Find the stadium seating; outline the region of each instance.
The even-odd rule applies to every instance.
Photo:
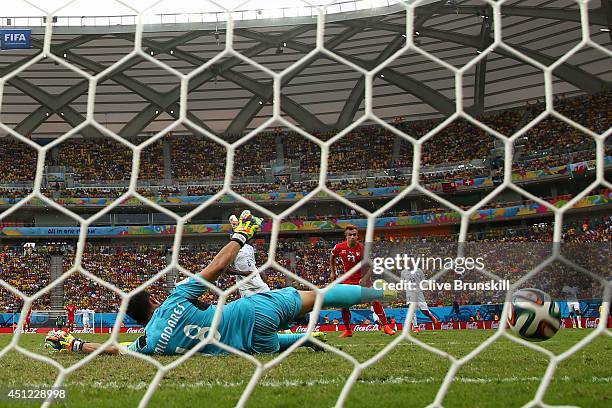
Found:
[[[499,228],[469,234],[469,240],[480,246],[478,250],[485,253],[488,270],[500,277],[514,281],[536,265],[551,252],[552,224],[536,224],[528,227],[514,229]],[[130,244],[118,246],[91,244],[85,250],[82,265],[84,269],[126,292],[136,288],[167,266],[167,247]],[[329,252],[338,238],[320,237],[303,238],[281,238],[277,250],[277,262],[301,278],[319,287],[330,283]],[[43,246],[25,253],[23,247],[7,247],[0,249],[0,278],[30,296],[49,284],[50,255]],[[566,224],[563,235],[566,250],[571,252],[577,263],[596,273],[606,274],[605,251],[597,250],[597,243],[608,244],[612,239],[612,216]],[[121,303],[118,295],[76,272],[64,281],[65,299],[80,308],[88,307],[99,312],[116,311]],[[580,288],[583,297],[601,296],[599,285],[564,264],[555,264],[554,270],[544,271],[536,282],[554,296],[561,296],[559,285],[571,283]],[[457,236],[411,237],[381,237],[376,237],[375,251],[384,251],[390,245],[408,245],[424,256],[435,255],[442,248],[453,248]],[[220,248],[219,244],[184,244],[179,255],[179,263],[188,270],[196,273],[211,260]],[[427,301],[434,305],[450,305],[454,301],[464,304],[477,304],[484,301],[503,300],[504,293],[486,293],[426,292]],[[288,281],[285,274],[269,267],[262,275],[272,289],[284,287],[291,284],[299,288],[306,288],[297,282]],[[20,307],[20,301],[6,290],[0,289],[0,310],[10,313]],[[169,281],[162,277],[148,288],[155,296],[163,298],[172,281],[182,280],[182,275],[173,275]],[[268,247],[262,239],[255,241],[257,265],[266,263]],[[48,294],[34,302],[35,311],[50,308],[50,298]],[[224,290],[236,283],[233,277],[224,275],[216,284]],[[64,256],[64,271],[72,267],[72,252]],[[216,295],[208,292],[202,299],[215,303]],[[464,280],[481,279],[481,276],[465,274]],[[526,259],[524,245],[528,245],[531,256]],[[229,301],[237,299],[237,290],[228,297]],[[404,305],[402,299],[394,305]]]
[[[139,180],[166,180],[169,172],[173,184],[195,184],[187,190],[192,195],[219,189],[205,184],[221,182],[224,175],[226,152],[222,146],[202,137],[183,135],[169,135],[144,148],[141,158]],[[361,188],[365,183],[364,179],[343,177],[342,173],[368,170],[368,176],[371,172],[410,167],[412,163],[412,145],[403,139],[393,148],[397,136],[380,126],[364,126],[355,129],[330,147],[328,173],[341,181],[339,186],[332,183],[331,188]],[[589,136],[555,118],[547,118],[534,126],[515,142],[522,149],[513,166],[515,172],[525,172],[594,158],[594,143]],[[131,168],[132,153],[127,148],[110,139],[90,139],[72,138],[59,145],[47,158],[47,164],[68,166],[73,169],[76,183],[128,181]],[[320,165],[320,150],[317,145],[296,134],[277,131],[258,135],[238,150],[235,159],[234,178],[260,176],[271,161],[277,158],[276,139],[281,138],[283,149],[282,155],[287,163],[299,163],[301,175],[312,174],[315,179]],[[494,145],[494,138],[466,120],[457,120],[442,129],[423,145],[421,161],[422,166],[437,166],[488,158]],[[11,187],[12,183],[31,181],[35,175],[36,151],[10,137],[1,140],[0,158],[6,166],[0,177],[0,185],[6,188],[2,195],[11,194],[18,197],[27,192],[23,188]],[[555,105],[559,112],[567,115],[599,132],[607,130],[611,124],[605,107],[609,105],[612,92],[608,91],[600,94],[569,98],[557,98]],[[541,112],[542,104],[538,103],[521,108],[489,113],[478,118],[503,134],[511,134]],[[492,175],[491,167],[474,169],[450,170],[443,172],[424,172],[421,177],[422,182],[450,180],[463,177],[470,178]],[[302,191],[312,185],[278,180],[274,183],[234,185],[243,194],[274,191]],[[441,122],[428,120],[417,122],[399,122],[395,126],[417,139]],[[62,197],[114,196],[118,190],[105,188],[96,191],[76,189],[61,190]],[[167,141],[170,145],[170,170],[164,171],[163,146]],[[393,181],[379,178],[376,185],[388,185]],[[314,134],[321,139],[327,139],[333,132]],[[141,137],[129,141],[137,144],[145,140]],[[612,155],[612,149],[608,144],[607,153]]]

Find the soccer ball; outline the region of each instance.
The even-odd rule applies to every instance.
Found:
[[[552,300],[548,294],[538,289],[530,288],[519,290],[512,295],[508,320],[508,324],[512,331],[520,337],[530,341],[543,341],[551,338],[557,332],[561,325],[560,308],[558,303]]]

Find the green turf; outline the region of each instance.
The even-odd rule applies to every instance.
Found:
[[[444,407],[503,407],[521,406],[531,399],[547,366],[547,360],[543,355],[502,338],[460,369],[444,400]],[[363,372],[351,389],[346,405],[350,407],[414,407],[427,405],[433,401],[450,365],[448,360],[425,351],[405,341]],[[250,398],[248,407],[328,407],[334,405],[354,367],[348,361],[332,353],[317,353],[302,348],[265,374]],[[183,407],[192,406],[229,407],[235,405],[255,369],[252,363],[234,356],[220,357],[196,356],[168,374],[161,382],[150,403],[153,407]],[[68,377],[65,384],[69,399],[54,406],[79,407],[136,407],[157,370],[151,365],[134,357],[100,356]],[[593,407],[609,407],[612,403],[610,396],[612,356],[612,343],[609,337],[599,337],[560,365],[545,397],[545,403]],[[57,373],[54,368],[12,351],[0,359],[0,389],[18,388],[26,386],[52,384]],[[461,331],[424,332],[417,335],[422,341],[458,356],[464,356],[494,332],[488,331]],[[340,339],[333,333],[327,336],[331,343],[362,362],[376,355],[392,338],[379,333],[357,333],[352,339]],[[563,352],[592,331],[588,330],[562,330],[553,339],[540,344],[555,353]],[[22,335],[20,345],[47,356],[40,346],[44,335]],[[80,356],[76,354],[52,356],[66,366],[77,362]],[[16,403],[0,396],[0,406],[37,406],[41,404]],[[4,347],[12,337],[4,334],[0,339],[0,347]],[[102,335],[86,335],[87,340],[103,340]],[[123,335],[121,341],[133,340],[138,335]],[[173,361],[174,357],[158,358],[164,364]],[[270,361],[275,356],[263,356],[262,361]]]

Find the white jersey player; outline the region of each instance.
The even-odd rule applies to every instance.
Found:
[[[409,307],[410,303],[416,302],[418,310],[420,311],[431,319],[434,325],[438,323],[438,320],[430,311],[424,296],[423,292],[420,288],[420,282],[426,279],[422,270],[418,268],[414,269],[415,270],[406,269],[401,272],[400,277],[403,284],[407,287],[409,282],[414,289],[415,290],[406,290],[406,301]],[[413,332],[420,332],[415,312],[412,319]]]
[[[380,320],[374,309],[374,306],[370,306],[370,310],[372,313],[372,320],[374,324],[379,325],[380,325]]]
[[[90,319],[94,314],[94,312],[88,308],[77,311],[79,312],[76,313],[82,315],[82,321],[84,330],[85,329],[89,329],[91,320]]]
[[[236,256],[232,265],[232,268],[228,270],[228,273],[235,275],[237,283],[245,280],[247,276],[257,269],[256,265],[254,248],[250,244],[245,244],[240,250]],[[268,285],[264,282],[259,273],[257,273],[253,278],[248,281],[242,283],[239,290],[241,297],[248,297],[257,293],[261,293],[270,291]]]
[[[576,287],[567,286],[567,285],[562,288],[562,292],[566,294],[567,305],[569,310],[569,315],[572,321],[573,328],[577,327],[582,328],[581,316],[580,305],[578,299],[578,295],[579,289]]]

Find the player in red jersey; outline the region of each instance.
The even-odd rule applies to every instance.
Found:
[[[31,316],[32,312],[32,308],[30,307],[27,312],[25,319],[23,328],[24,328],[25,331],[28,331],[30,328]]]
[[[67,317],[68,323],[67,322],[68,327],[68,331],[70,332],[74,330],[75,322],[75,318],[76,306],[72,304],[67,304],[69,305],[66,305],[65,309],[67,313]]]
[[[344,272],[346,273],[362,260],[364,249],[363,244],[358,241],[358,231],[355,225],[350,224],[345,227],[346,241],[336,244],[332,250],[330,260],[331,277],[332,281],[337,278],[336,265],[336,261],[339,256],[344,268]],[[394,335],[395,332],[388,324],[382,303],[377,301],[372,304],[375,312],[379,319],[382,330],[389,335]],[[349,308],[341,308],[345,329],[340,338],[351,337],[353,334],[351,327],[351,313]],[[360,270],[357,270],[342,283],[346,284],[359,285],[363,276]]]

